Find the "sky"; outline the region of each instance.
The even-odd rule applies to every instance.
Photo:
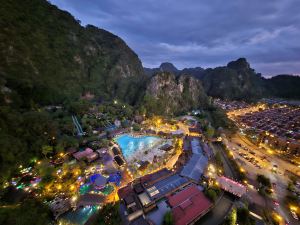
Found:
[[[80,20],[82,25],[91,24],[109,31],[121,37],[138,55],[142,62],[144,67],[157,67],[163,62],[172,62],[177,68],[194,67],[199,66],[205,68],[225,65],[230,61],[243,57],[247,58],[253,68],[267,77],[278,74],[300,74],[300,0],[294,0],[160,0],[50,0],[51,3],[71,13],[75,18]]]

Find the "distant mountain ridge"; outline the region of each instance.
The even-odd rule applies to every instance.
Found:
[[[150,78],[151,79],[147,82],[147,86],[144,98],[142,104],[147,110],[150,114],[167,115],[174,115],[186,112],[191,110],[196,109],[207,106],[208,102],[208,96],[207,96],[200,80],[193,77],[189,75],[181,75],[177,76],[173,73],[169,72],[158,72]]]
[[[169,72],[174,74],[178,76],[179,75],[184,74],[188,74],[196,78],[200,79],[202,76],[204,71],[205,71],[204,69],[200,67],[190,68],[185,68],[181,70],[177,69],[172,63],[168,62],[164,62],[157,68],[144,68],[146,75],[151,76],[152,76],[159,72]]]
[[[265,97],[274,97],[294,99],[300,99],[300,77],[291,75],[278,75],[268,79],[261,76],[261,74],[255,72],[245,58],[240,58],[235,61],[229,62],[226,66],[204,69],[200,67],[190,68],[185,68],[181,70],[176,69],[174,74],[178,76],[182,74],[189,75],[201,80],[207,95],[224,99],[253,101]],[[152,76],[159,71],[164,71],[164,67],[160,66],[159,68],[145,69],[147,75]],[[173,66],[167,68],[176,68],[173,64],[167,63],[169,65]],[[161,64],[165,65],[166,63]]]

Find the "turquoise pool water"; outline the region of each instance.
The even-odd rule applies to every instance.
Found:
[[[127,159],[133,154],[137,151],[141,150],[148,149],[156,145],[161,142],[162,139],[158,137],[152,136],[143,136],[135,137],[125,134],[127,135],[122,135],[114,139],[117,142],[120,147],[124,157]]]
[[[67,224],[78,225],[84,225],[93,214],[97,212],[98,209],[97,206],[87,206],[85,207],[76,209],[75,211],[69,211],[61,216],[59,220],[59,221],[63,222]]]

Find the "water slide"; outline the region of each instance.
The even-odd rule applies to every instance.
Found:
[[[77,130],[78,135],[82,136],[84,133],[80,124],[78,121],[77,117],[74,115],[72,115],[72,119],[75,126]]]

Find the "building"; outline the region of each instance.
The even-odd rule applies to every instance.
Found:
[[[91,148],[87,148],[83,151],[79,151],[75,153],[73,153],[73,157],[77,160],[79,161],[82,160],[87,160],[88,164],[89,163],[99,158],[99,156],[97,152],[94,152]]]
[[[177,193],[168,197],[168,202],[171,207],[172,214],[176,225],[187,225],[192,224],[208,212],[213,205],[199,189],[196,185],[192,185]]]
[[[159,148],[159,149],[167,152],[173,149],[173,146],[169,144],[164,144],[164,145]]]
[[[216,179],[222,189],[236,196],[240,197],[242,196],[246,193],[247,189],[244,185],[235,181],[223,176],[221,176]]]
[[[55,198],[54,200],[50,202],[50,209],[52,212],[56,220],[60,215],[61,215],[66,212],[70,209],[71,209],[71,204],[69,200],[67,199]]]
[[[208,164],[208,158],[205,154],[201,147],[199,138],[193,137],[191,140],[189,146],[188,144],[188,149],[185,149],[186,146],[184,146],[184,152],[186,150],[190,152],[191,156],[190,158],[183,168],[183,169],[180,174],[180,175],[191,179],[197,182],[200,180]]]
[[[114,157],[114,159],[118,166],[120,167],[124,166],[125,162],[124,161],[120,156],[121,155],[118,155]]]

